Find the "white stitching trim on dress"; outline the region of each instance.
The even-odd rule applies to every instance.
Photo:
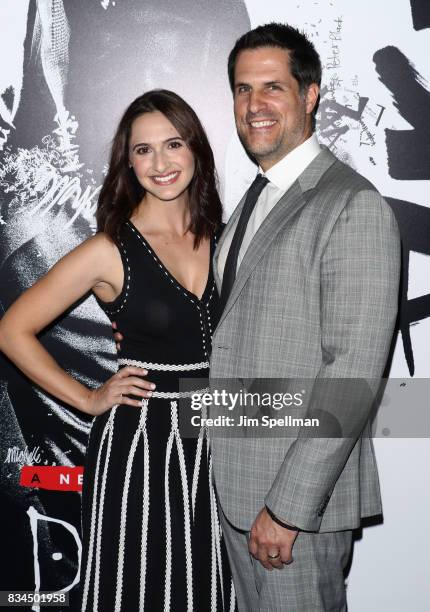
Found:
[[[220,580],[223,610],[225,605],[224,602],[224,588],[222,570],[221,545],[221,532],[220,525],[218,517],[217,505],[214,488],[213,487],[213,480],[211,477],[209,485],[212,491],[212,496],[213,510],[212,508],[215,534],[216,553],[218,561],[218,571]],[[210,465],[210,469],[212,472],[212,461]]]
[[[127,461],[124,485],[121,504],[121,513],[119,546],[118,555],[117,578],[115,604],[115,612],[121,612],[121,606],[123,582],[123,572],[125,552],[125,544],[127,516],[128,494],[130,483],[133,460],[136,452],[138,442],[144,426],[147,414],[148,400],[142,398],[142,410],[140,415],[139,422],[130,447]]]
[[[203,349],[204,353],[206,357],[207,358],[208,358],[208,354],[206,346],[206,335],[203,323],[203,320],[201,308],[197,305],[197,307],[199,315],[199,319],[201,330]]]
[[[145,602],[146,574],[146,569],[147,563],[146,559],[147,551],[147,540],[149,517],[150,491],[149,490],[149,472],[150,468],[149,455],[149,446],[145,420],[142,430],[144,449],[143,468],[144,472],[143,485],[143,498],[142,521],[141,546],[140,584],[140,589],[139,610],[144,610]]]
[[[142,244],[153,258],[155,262],[174,286],[186,297],[194,304],[197,302],[191,298],[184,290],[174,279],[171,274],[167,271],[166,267],[161,264],[159,258],[158,259],[150,248],[145,242],[142,237],[134,227],[131,223],[127,222],[128,227],[133,231]]]
[[[120,239],[119,241],[122,247],[124,256],[126,261],[126,268],[124,281],[124,285],[126,289],[125,294],[121,303],[117,308],[113,309],[109,308],[109,305],[103,304],[104,310],[111,315],[116,314],[121,310],[122,310],[126,303],[128,297],[130,286],[130,267],[126,249],[123,242]]]
[[[207,361],[197,363],[183,364],[166,364],[147,362],[137,360],[133,359],[123,358],[118,358],[118,364],[123,365],[129,365],[141,367],[151,370],[168,371],[183,371],[205,369],[209,368],[209,362]]]
[[[88,594],[91,575],[91,567],[94,547],[94,543],[96,528],[97,500],[98,483],[101,455],[105,439],[108,432],[110,437],[111,437],[113,431],[114,419],[116,412],[116,407],[113,407],[103,431],[98,452],[95,472],[91,515],[90,532],[90,538],[88,550],[88,554],[86,571],[82,602],[82,612],[85,612],[87,605]]]
[[[181,477],[184,507],[184,525],[185,543],[186,565],[187,587],[187,612],[192,612],[193,608],[193,591],[192,568],[191,526],[190,521],[189,490],[184,451],[181,437],[179,432],[177,402],[172,400],[171,404],[172,424],[172,432],[174,429],[174,434],[176,441]]]
[[[196,394],[202,394],[207,392],[210,390],[208,386],[207,388],[197,390],[193,390],[180,392],[163,392],[153,391],[151,396],[152,398],[169,399],[179,399],[189,397],[191,397]]]
[[[165,501],[166,540],[166,555],[165,576],[164,599],[164,612],[170,612],[171,590],[172,553],[171,544],[171,520],[170,509],[169,486],[169,470],[171,450],[173,445],[174,433],[172,428],[166,446],[166,455],[164,477]]]
[[[215,280],[213,280],[213,282],[210,294],[207,302],[206,302],[205,306],[208,307],[213,295],[215,287]]]
[[[213,510],[214,506],[214,498],[213,500],[214,492],[212,486],[212,456],[210,456],[208,474],[209,472],[209,484],[210,504],[211,526],[211,612],[217,612],[217,566],[216,543],[216,526],[215,521],[216,521]]]
[[[206,303],[207,318],[209,330],[209,334],[212,339],[212,337],[213,333],[209,307],[209,301],[207,305]]]
[[[236,608],[235,603],[236,596],[235,594],[235,590],[233,580],[231,577],[230,601],[230,612],[234,612]]]
[[[193,472],[192,487],[191,497],[192,501],[192,512],[193,522],[195,519],[195,506],[197,491],[201,460],[203,441],[206,432],[206,428],[202,426],[199,432],[197,443],[194,466]],[[206,406],[203,406],[201,412],[201,417],[206,419],[207,413]]]
[[[94,589],[93,608],[93,612],[98,612],[99,607],[98,605],[99,585],[101,558],[101,544],[102,536],[103,516],[106,486],[108,468],[111,451],[113,434],[113,423],[109,430],[108,445],[106,453],[105,463],[102,476],[102,481],[98,514],[97,529],[96,552],[95,566]],[[116,412],[116,407],[111,411]]]
[[[134,233],[150,255],[151,255],[155,262],[161,270],[170,281],[189,301],[195,305],[199,313],[202,336],[203,350],[206,357],[208,359],[208,354],[206,346],[206,337],[202,321],[201,309],[197,301],[191,298],[189,294],[185,292],[184,288],[177,283],[172,275],[167,270],[166,266],[163,265],[159,259],[144,240],[133,224],[127,221],[126,224]],[[215,279],[213,279],[211,292],[207,302],[205,305],[207,309],[213,294],[215,286]],[[211,261],[209,265],[213,265]],[[216,239],[215,241],[215,247],[216,245]]]

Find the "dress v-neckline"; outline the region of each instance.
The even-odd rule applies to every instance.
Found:
[[[157,254],[153,247],[136,226],[129,218],[127,222],[130,226],[137,234],[147,249],[152,255],[158,265],[157,267],[163,271],[176,285],[193,299],[199,301],[197,302],[202,303],[211,283],[212,273],[213,243],[213,238],[210,239],[210,248],[208,272],[206,283],[201,297],[200,298],[194,293],[186,288],[170,271]]]

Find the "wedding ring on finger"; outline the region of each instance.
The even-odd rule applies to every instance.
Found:
[[[269,554],[268,552],[268,555],[267,555],[269,559],[274,560],[278,559],[280,556],[279,552],[278,552],[274,554]]]

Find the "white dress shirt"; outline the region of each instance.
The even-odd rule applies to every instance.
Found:
[[[253,237],[268,214],[280,199],[313,160],[321,151],[316,135],[313,135],[279,161],[264,174],[260,166],[258,172],[265,175],[269,181],[262,191],[250,217],[239,253],[237,265],[238,269],[249,246]],[[239,217],[229,229],[218,256],[218,271],[221,281],[227,257]]]

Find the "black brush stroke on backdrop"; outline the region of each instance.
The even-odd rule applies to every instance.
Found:
[[[430,27],[430,4],[429,0],[410,0],[412,14],[413,24],[414,29],[418,31]]]
[[[409,60],[397,47],[388,46],[374,53],[373,60],[381,82],[392,92],[395,107],[401,115],[414,129],[404,130],[385,129],[386,139],[388,170],[391,177],[400,180],[430,180],[430,123],[428,119],[430,111],[430,93],[423,85],[424,80]],[[430,255],[430,209],[410,202],[390,198],[386,198],[395,213],[402,239],[402,271],[399,322],[407,364],[411,377],[416,373],[410,331],[410,326],[430,316],[430,294],[409,300],[408,295],[410,251]],[[423,2],[411,2],[415,30],[417,21],[423,25],[427,14],[427,22],[430,26],[430,4],[426,1],[427,13]]]
[[[397,327],[401,332],[405,357],[410,375],[414,376],[415,371],[414,357],[409,325],[415,324],[430,315],[430,293],[408,301],[409,267],[410,251],[426,254],[430,254],[430,209],[408,202],[386,197],[387,202],[391,205],[399,226],[402,240],[402,268]],[[321,91],[321,99],[318,125],[321,135],[329,140],[329,146],[336,154],[335,147],[337,139],[351,129],[341,120],[348,118],[358,122],[362,119],[363,112],[368,102],[368,97],[359,96],[358,109],[354,110],[330,98],[328,94],[328,89],[325,85]],[[402,149],[399,163],[404,159],[410,159],[410,155]],[[418,149],[417,154],[422,168],[422,149]],[[395,345],[395,339],[391,349],[390,365]],[[390,73],[391,82],[398,77]],[[391,69],[394,73],[397,67],[394,63]],[[389,376],[389,364],[385,374]],[[415,131],[410,130],[414,138]],[[392,134],[397,133],[389,129]]]
[[[392,178],[400,180],[430,180],[430,123],[429,119],[430,109],[430,93],[422,84],[424,80],[406,56],[396,46],[388,46],[374,53],[373,58],[377,72],[382,83],[392,92],[395,106],[403,118],[414,128],[412,129],[399,130],[385,129],[389,173]]]
[[[332,150],[338,138],[349,131],[350,127],[340,120],[347,118],[358,122],[361,121],[364,110],[369,100],[368,97],[359,96],[358,101],[358,109],[355,110],[348,106],[341,104],[329,96],[329,90],[325,84],[321,89],[321,101],[319,107],[318,125],[321,135],[329,140],[329,145]]]
[[[402,275],[400,297],[399,325],[402,337],[405,355],[410,375],[414,376],[415,368],[413,350],[410,333],[410,326],[430,316],[430,293],[410,300],[408,298],[409,265],[410,251],[430,255],[430,209],[410,202],[386,197],[386,200],[392,208],[399,226],[402,242]]]

